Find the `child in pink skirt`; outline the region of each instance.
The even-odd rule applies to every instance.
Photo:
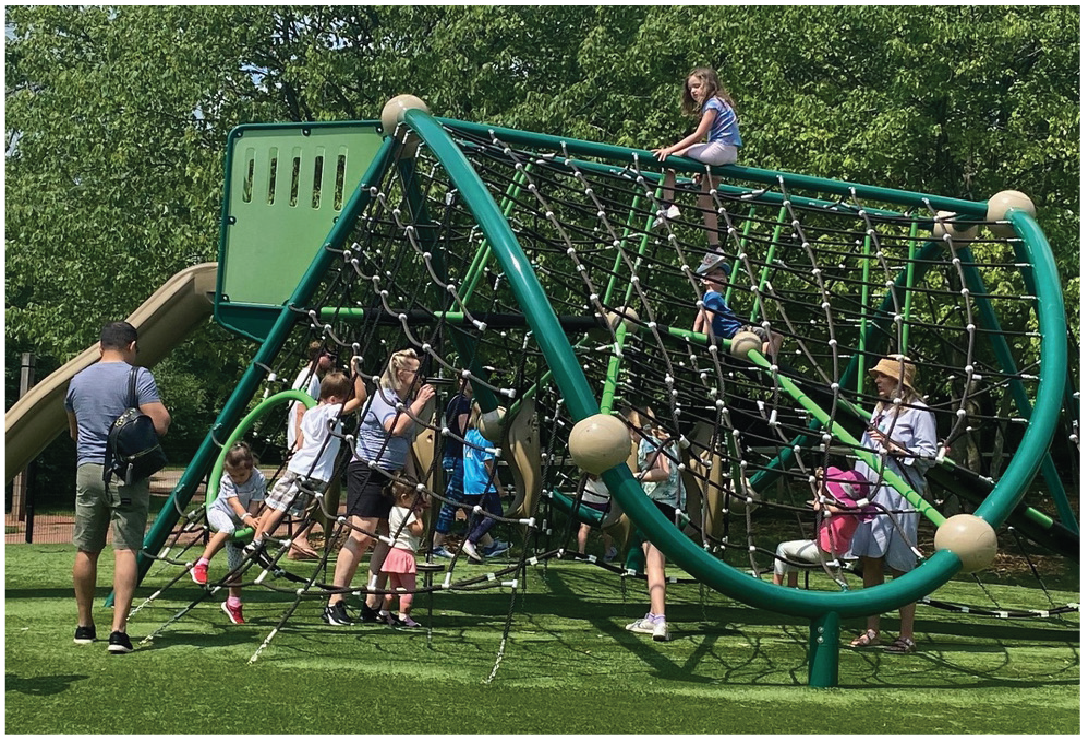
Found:
[[[384,561],[380,572],[388,577],[388,589],[381,614],[392,627],[418,628],[422,626],[410,618],[410,611],[416,584],[416,571],[415,554],[419,549],[424,531],[424,523],[421,518],[423,510],[430,504],[424,495],[419,495],[412,486],[397,480],[388,485],[395,502],[388,515],[389,534],[395,539]],[[392,601],[397,590],[399,598],[398,618],[391,615]]]

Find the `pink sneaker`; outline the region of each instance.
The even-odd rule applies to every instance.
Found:
[[[236,625],[241,625],[245,623],[242,611],[242,607],[240,604],[236,607],[230,607],[227,602],[221,602],[221,608],[228,616],[231,622]]]
[[[203,586],[207,584],[208,578],[208,565],[206,564],[197,563],[197,564],[193,566],[190,572],[193,581],[197,584]]]

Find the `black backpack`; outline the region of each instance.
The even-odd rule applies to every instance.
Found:
[[[127,485],[146,478],[165,467],[168,461],[159,441],[152,419],[139,410],[136,392],[136,377],[138,368],[132,367],[130,375],[129,390],[130,405],[111,425],[107,442],[104,480],[107,488],[112,475],[116,474]]]

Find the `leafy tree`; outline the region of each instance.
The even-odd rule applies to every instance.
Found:
[[[746,164],[979,200],[1006,188],[1030,193],[1056,254],[1069,306],[1079,301],[1078,251],[1079,171],[1078,8],[1065,6],[793,7],[571,6],[7,6],[6,13],[6,387],[10,406],[19,352],[33,350],[54,367],[94,341],[100,323],[129,313],[169,276],[186,266],[216,258],[224,143],[230,128],[246,122],[376,118],[388,97],[408,91],[424,98],[435,114],[644,148],[672,143],[695,125],[678,112],[678,85],[692,66],[714,65],[740,108]],[[179,420],[172,442],[179,457],[199,439],[254,349],[210,324],[158,369],[161,386]]]

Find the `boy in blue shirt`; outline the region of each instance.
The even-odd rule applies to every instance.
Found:
[[[482,556],[477,549],[480,541],[497,522],[486,513],[503,516],[500,498],[505,494],[496,472],[496,454],[491,442],[484,438],[478,428],[481,411],[479,404],[474,401],[471,408],[468,431],[463,443],[463,505],[470,507],[481,506],[483,513],[472,516],[471,529],[460,550],[467,555],[472,562],[482,562]]]
[[[783,341],[782,335],[773,335],[763,327],[747,324],[739,320],[735,313],[726,303],[723,293],[730,270],[727,264],[720,262],[706,270],[702,280],[705,290],[701,303],[702,307],[698,312],[691,330],[709,335],[710,339],[732,339],[739,331],[748,331],[757,335],[762,341],[762,353],[767,357],[775,358]]]

